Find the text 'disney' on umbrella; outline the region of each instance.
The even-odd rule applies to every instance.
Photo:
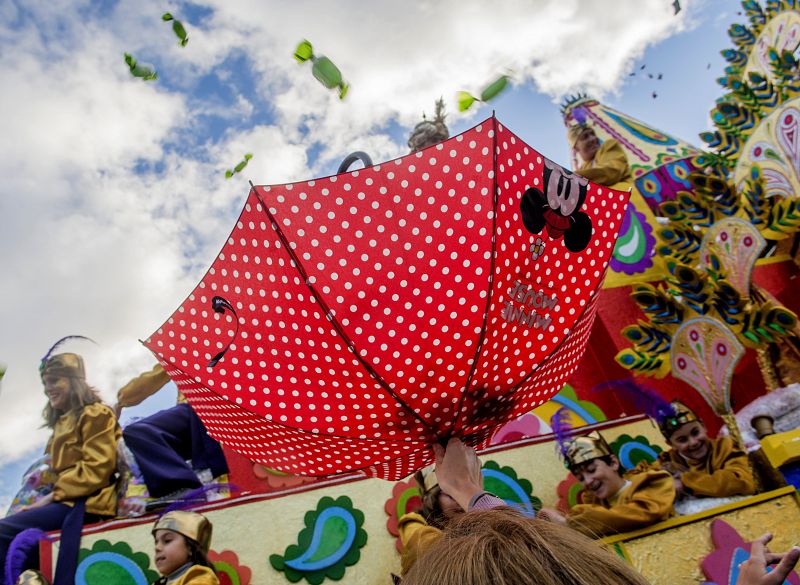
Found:
[[[492,117],[464,133],[422,151],[358,171],[292,184],[253,187],[226,244],[200,283],[174,313],[144,344],[152,350],[216,439],[258,463],[295,474],[317,476],[359,470],[388,480],[403,477],[432,460],[430,445],[454,435],[479,448],[488,442],[495,427],[536,407],[557,392],[579,365],[594,319],[595,305],[629,194],[597,186],[547,160]]]

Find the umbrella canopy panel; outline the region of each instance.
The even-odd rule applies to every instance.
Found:
[[[594,316],[594,304],[629,195],[594,185],[550,162],[492,118],[462,134],[420,152],[362,170],[307,182],[253,188],[230,238],[201,282],[174,314],[146,343],[174,378],[215,437],[254,460],[295,474],[318,475],[362,469],[381,477],[402,478],[430,459],[428,445],[456,434],[479,446],[496,426],[542,403],[561,388],[583,353]],[[224,351],[216,366],[207,365]]]

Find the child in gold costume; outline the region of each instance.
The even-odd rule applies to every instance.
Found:
[[[219,585],[220,582],[214,569],[207,557],[212,533],[212,524],[202,515],[194,512],[175,510],[166,513],[157,520],[152,530],[155,543],[155,565],[162,577],[155,581],[152,585]]]
[[[597,432],[570,440],[560,439],[561,452],[570,471],[584,485],[583,502],[572,507],[566,516],[553,509],[542,509],[536,517],[567,525],[587,535],[597,537],[639,529],[664,520],[672,515],[675,490],[669,473],[659,470],[645,470],[623,473],[620,463],[603,437]]]

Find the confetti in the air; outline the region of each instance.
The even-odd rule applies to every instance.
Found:
[[[349,84],[345,82],[339,69],[330,59],[324,56],[314,56],[312,44],[305,39],[298,44],[294,54],[294,57],[298,63],[303,63],[310,60],[313,64],[312,69],[313,76],[328,89],[338,89],[339,99],[344,99],[349,89]]]
[[[248,164],[249,160],[253,158],[253,154],[248,153],[244,155],[243,160],[236,165],[233,169],[226,170],[225,175],[226,179],[230,178],[234,175],[242,171]]]
[[[184,26],[180,21],[175,19],[168,11],[162,15],[162,20],[165,22],[172,22],[172,28],[176,36],[178,37],[180,46],[185,47],[188,43],[189,39],[186,31]]]
[[[132,75],[145,81],[156,80],[158,79],[158,73],[151,67],[138,64],[136,59],[130,53],[125,53],[124,58],[125,62],[128,66]]]
[[[510,75],[503,75],[490,84],[481,92],[480,97],[476,97],[465,91],[461,91],[457,93],[458,108],[460,112],[466,111],[476,102],[487,102],[493,99],[508,87]]]

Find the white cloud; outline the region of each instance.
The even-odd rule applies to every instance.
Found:
[[[189,29],[190,45],[181,50],[167,25],[161,22],[162,3],[119,3],[109,12],[96,12],[90,2],[28,2],[19,14],[13,4],[0,4],[0,34],[2,140],[0,144],[0,248],[2,252],[0,359],[9,365],[0,400],[0,464],[30,451],[46,434],[38,428],[42,403],[36,362],[56,338],[69,334],[91,335],[102,345],[86,351],[90,378],[111,403],[116,388],[154,361],[138,343],[162,322],[198,281],[228,233],[247,190],[246,176],[270,183],[298,180],[324,171],[353,149],[368,150],[377,162],[406,152],[405,144],[393,142],[386,128],[392,122],[410,128],[439,95],[452,102],[457,89],[478,90],[507,68],[514,68],[516,83],[533,82],[552,97],[581,88],[600,94],[614,90],[635,58],[650,44],[682,29],[682,18],[674,18],[666,0],[621,0],[612,4],[583,0],[524,1],[493,3],[459,0],[399,4],[391,2],[265,2],[254,0],[212,1],[213,15],[196,25],[171,8]],[[339,66],[353,89],[343,103],[311,77],[310,64],[296,65],[290,54],[304,36]],[[268,104],[275,121],[224,133],[218,139],[198,134],[198,117],[212,115],[235,122],[251,120],[258,107]],[[158,61],[161,82],[148,83],[130,77],[121,58],[125,50],[145,61]],[[212,71],[233,90],[230,103],[203,96],[198,81]],[[248,151],[255,155],[245,172],[226,182],[222,174]],[[236,88],[240,75],[252,75],[261,102]],[[243,56],[253,71],[229,71],[225,62]],[[175,142],[189,134],[191,150],[175,148]],[[309,160],[307,148],[322,146],[318,161]]]

